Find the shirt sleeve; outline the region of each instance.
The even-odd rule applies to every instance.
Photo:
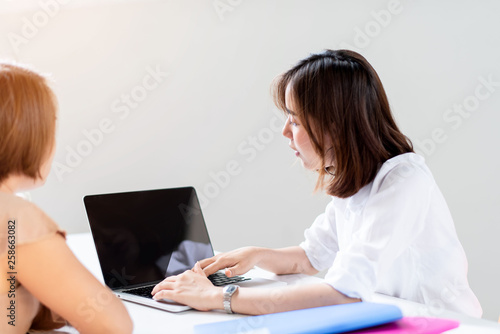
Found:
[[[435,184],[431,176],[412,164],[403,164],[383,173],[384,175],[374,180],[364,207],[360,210],[354,213],[350,219],[346,220],[346,224],[353,224],[350,239],[346,246],[338,252],[332,265],[325,277],[326,282],[340,292],[349,297],[369,300],[376,289],[379,269],[385,266],[390,266],[403,251],[407,250],[423,228],[429,205],[430,195]]]
[[[338,245],[333,200],[327,205],[324,213],[318,216],[313,223],[310,228],[306,229],[304,233],[305,239],[299,246],[304,250],[312,266],[319,271],[329,268],[332,264],[338,250]]]

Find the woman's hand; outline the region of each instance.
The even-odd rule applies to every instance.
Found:
[[[223,305],[223,297],[222,288],[215,287],[207,278],[199,263],[197,263],[192,270],[188,270],[180,275],[168,277],[154,287],[152,291],[153,299],[157,300],[166,299],[174,300],[176,302],[190,306],[201,311],[206,311],[214,309],[222,309]]]
[[[226,276],[231,277],[244,274],[258,264],[262,257],[265,250],[264,248],[252,247],[244,247],[228,252],[219,254],[213,257],[199,261],[199,263],[204,272],[208,276],[224,268]]]

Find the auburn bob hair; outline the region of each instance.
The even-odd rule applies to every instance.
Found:
[[[49,156],[55,140],[55,136],[57,105],[57,100],[45,77],[27,68],[9,63],[0,62],[0,182],[4,181],[9,175],[16,174],[25,175],[34,179],[41,177],[40,171],[43,164]]]
[[[411,141],[400,131],[395,122],[382,84],[376,72],[363,56],[355,52],[347,50],[326,50],[321,53],[312,55],[300,61],[292,68],[275,79],[272,86],[272,92],[275,104],[286,113],[285,92],[289,85],[298,118],[308,134],[315,151],[321,158],[322,165],[325,169],[320,168],[316,189],[325,189],[328,194],[342,198],[350,197],[373,180],[383,162],[391,158],[404,153],[413,152]],[[333,161],[333,167],[326,166],[327,161]]]

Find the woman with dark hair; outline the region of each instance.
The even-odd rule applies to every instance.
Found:
[[[306,169],[318,171],[317,189],[324,189],[333,199],[305,233],[305,241],[298,246],[279,249],[245,247],[201,261],[191,271],[165,280],[156,286],[153,292],[155,299],[173,299],[201,310],[217,309],[246,314],[259,314],[369,300],[375,292],[480,317],[482,310],[467,281],[467,260],[456,233],[451,215],[444,199],[422,157],[415,154],[408,138],[402,134],[394,121],[384,89],[378,75],[365,58],[355,52],[346,50],[328,51],[311,55],[277,78],[273,86],[273,94],[276,105],[286,113],[287,118],[282,134],[291,140],[289,144]],[[255,266],[280,274],[304,273],[312,275],[322,270],[329,269],[323,283],[272,289],[216,288],[204,277],[226,267],[226,276],[243,274]]]
[[[131,333],[133,325],[124,305],[79,262],[65,242],[65,232],[37,206],[15,195],[18,192],[42,186],[48,176],[54,155],[57,106],[57,100],[45,77],[26,67],[0,61],[0,304],[2,311],[0,333],[25,333],[30,330],[45,330],[59,328],[69,323],[81,333]]]

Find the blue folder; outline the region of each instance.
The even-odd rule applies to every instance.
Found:
[[[393,305],[364,302],[328,306],[285,312],[236,319],[228,321],[204,324],[194,326],[194,334],[245,334],[282,334],[317,333],[341,333],[365,328],[380,325],[394,321],[402,318],[402,313],[400,309]]]

